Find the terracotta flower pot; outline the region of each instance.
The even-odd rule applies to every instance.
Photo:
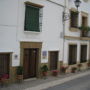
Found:
[[[53,76],[57,76],[58,74],[58,70],[53,70],[52,73]]]
[[[71,73],[75,73],[77,69],[76,67],[72,67],[71,72]]]
[[[72,70],[71,73],[75,73],[76,71],[77,70]]]
[[[42,72],[43,77],[44,76],[47,76],[47,72]]]
[[[87,63],[87,66],[90,67],[90,63]]]
[[[68,65],[66,68],[66,66],[62,66],[60,67],[61,73],[66,73],[67,68],[68,70]]]
[[[23,79],[23,75],[17,75],[17,79],[22,80]]]

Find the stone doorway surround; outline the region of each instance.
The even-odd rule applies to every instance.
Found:
[[[38,60],[36,72],[36,76],[37,78],[40,77],[40,71],[39,73],[41,62],[41,54],[42,42],[20,42],[20,65],[24,66],[23,65],[23,60],[24,60],[23,56],[24,52],[23,54],[24,50],[24,49],[28,48],[32,48],[30,49],[35,48],[39,49],[39,50],[38,53],[39,51],[38,55],[39,53],[38,57],[37,61]]]
[[[57,53],[57,70],[60,70],[60,66],[59,55],[59,51],[48,51],[48,66],[50,71],[50,54],[51,52],[56,53]]]

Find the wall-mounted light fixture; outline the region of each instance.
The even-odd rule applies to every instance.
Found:
[[[77,10],[78,12],[78,7],[80,7],[81,1],[80,0],[76,0],[74,1],[76,8],[77,6]]]
[[[14,56],[15,59],[18,59],[18,55],[16,53]]]
[[[65,12],[64,10],[63,15],[63,21],[66,21],[70,19],[70,14]],[[79,0],[75,0],[74,2],[77,9],[77,13],[78,11],[79,6],[80,8],[81,1]]]

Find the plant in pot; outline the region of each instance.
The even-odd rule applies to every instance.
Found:
[[[22,66],[18,66],[16,71],[17,75],[17,79],[19,80],[23,80],[23,67]]]
[[[88,60],[87,65],[88,68],[90,68],[90,60]]]
[[[45,77],[47,76],[48,69],[47,65],[43,65],[41,68],[42,75]]]
[[[52,75],[54,76],[58,76],[59,71],[57,70],[52,70]]]
[[[80,26],[79,29],[81,32],[81,37],[87,37],[88,35],[89,30],[90,32],[90,27],[88,26]]]
[[[9,74],[5,73],[6,74],[1,74],[0,76],[0,80],[2,87],[5,83],[7,86],[9,79]]]
[[[65,75],[67,68],[68,70],[68,66],[62,66],[60,67],[61,69],[60,68],[62,74],[63,72]]]
[[[78,71],[81,71],[82,64],[80,63],[76,66],[78,67]]]
[[[71,69],[71,73],[75,73],[77,69],[77,67],[72,67]]]

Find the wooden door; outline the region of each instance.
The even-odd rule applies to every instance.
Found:
[[[36,68],[37,64],[37,58],[38,60],[37,54],[38,50],[36,49],[24,49],[24,64],[23,62],[24,70],[24,79],[31,78],[32,77],[36,77],[36,70],[37,66]]]
[[[69,64],[72,65],[72,64],[76,64],[77,60],[77,45],[69,45]]]
[[[56,70],[57,69],[58,57],[58,52],[56,51],[57,52],[53,51],[51,52],[50,53],[50,57],[49,55],[50,59],[50,70]]]
[[[9,74],[9,70],[10,66],[9,67],[10,63],[10,54],[0,54],[0,74]]]
[[[81,53],[80,62],[82,63],[87,61],[87,45],[81,45]]]

